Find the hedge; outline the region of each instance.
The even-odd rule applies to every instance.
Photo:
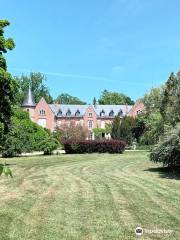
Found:
[[[124,149],[125,151],[126,142],[123,140],[97,140],[89,141],[91,140],[87,140],[83,141],[65,141],[64,143],[64,147],[65,151],[67,154],[86,153],[96,153],[94,152],[101,153],[123,153]]]

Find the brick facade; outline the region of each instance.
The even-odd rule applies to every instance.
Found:
[[[53,131],[59,126],[72,122],[76,124],[80,124],[89,131],[89,139],[94,139],[93,132],[92,133],[93,128],[105,128],[106,123],[110,123],[114,120],[115,116],[119,116],[122,118],[125,116],[131,116],[135,118],[138,114],[144,110],[144,104],[140,101],[136,102],[134,106],[128,105],[74,105],[52,104],[48,104],[43,97],[36,105],[32,99],[32,94],[29,89],[28,95],[25,100],[22,106],[24,110],[28,111],[32,120],[38,124],[52,131]]]

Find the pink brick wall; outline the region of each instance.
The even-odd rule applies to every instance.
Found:
[[[42,98],[36,106],[35,111],[35,115],[34,119],[37,124],[40,118],[41,119],[45,119],[46,121],[46,125],[45,127],[50,130],[53,131],[55,127],[54,113],[53,113],[51,109],[46,102],[44,98]],[[45,115],[40,115],[40,110],[45,110]]]
[[[141,102],[139,101],[135,103],[135,104],[130,111],[128,115],[134,117],[134,118],[140,113],[144,110],[144,104]]]

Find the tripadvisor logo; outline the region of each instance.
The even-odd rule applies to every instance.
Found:
[[[135,230],[135,234],[138,236],[141,236],[143,233],[143,229],[141,227],[137,227]]]

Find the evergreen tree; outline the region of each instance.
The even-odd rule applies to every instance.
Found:
[[[95,106],[97,103],[97,101],[95,97],[93,99],[93,105]]]

